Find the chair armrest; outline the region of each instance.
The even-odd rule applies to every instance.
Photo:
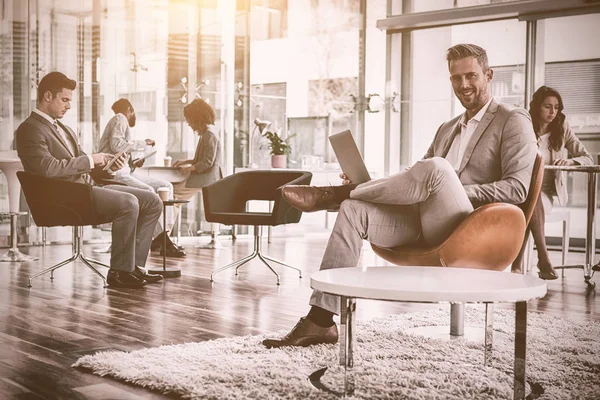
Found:
[[[491,203],[478,208],[463,221],[440,247],[440,258],[443,265],[450,267],[485,269],[503,270],[514,261],[521,247],[526,227],[525,217],[521,209],[517,206],[505,203]]]

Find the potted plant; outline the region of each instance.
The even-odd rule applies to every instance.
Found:
[[[269,142],[267,145],[270,151],[271,156],[271,166],[274,168],[285,168],[287,164],[287,155],[289,155],[291,151],[291,148],[288,141],[295,135],[289,135],[286,139],[282,139],[276,132],[269,132],[267,131],[262,134]]]

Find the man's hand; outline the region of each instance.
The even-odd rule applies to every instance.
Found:
[[[104,167],[113,156],[109,154],[105,153],[97,153],[91,155],[94,163],[94,167]]]
[[[195,171],[195,167],[192,165],[188,165],[186,166],[180,166],[179,168],[179,172],[184,173],[190,173]]]
[[[352,183],[352,181],[346,176],[344,172],[343,172],[339,174],[339,176],[342,180],[342,185],[348,185]]]
[[[111,171],[117,171],[121,169],[125,165],[126,157],[127,159],[127,154],[123,153],[113,164],[110,168]]]
[[[145,144],[149,146],[153,146],[155,145],[155,141],[151,139],[147,138],[146,140],[145,138]]]
[[[576,164],[573,160],[569,159],[558,159],[553,162],[553,165],[562,166],[571,166]]]
[[[144,165],[145,159],[141,158],[134,161],[133,162],[133,166],[136,168],[140,168]]]

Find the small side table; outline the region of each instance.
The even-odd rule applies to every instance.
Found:
[[[19,251],[18,247],[17,224],[18,216],[26,214],[19,211],[19,199],[21,187],[16,172],[24,169],[16,151],[2,151],[0,154],[0,168],[6,177],[9,195],[9,212],[11,223],[11,230],[10,249],[0,259],[3,262],[24,262],[37,260],[38,258],[30,256]]]
[[[148,272],[152,274],[159,274],[166,278],[179,277],[181,276],[181,269],[176,267],[167,267],[166,264],[167,235],[166,232],[163,238],[163,264],[162,268],[149,269]],[[173,206],[177,204],[184,204],[189,203],[189,200],[163,200],[163,227],[166,227],[166,210],[168,206]]]

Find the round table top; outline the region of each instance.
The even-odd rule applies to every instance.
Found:
[[[169,200],[163,200],[163,204],[167,206],[172,205],[178,204],[182,204],[189,203],[190,200],[182,200],[173,199]]]
[[[576,172],[589,172],[600,173],[600,165],[572,165],[566,166],[550,165],[546,165],[544,169],[551,170],[558,170]]]
[[[547,285],[545,281],[533,276],[505,272],[471,269],[439,267],[409,267],[393,266],[387,267],[343,268],[319,271],[311,276],[311,288],[322,292],[347,297],[381,300],[431,303],[444,302],[472,303],[514,302],[543,297],[547,291]]]

